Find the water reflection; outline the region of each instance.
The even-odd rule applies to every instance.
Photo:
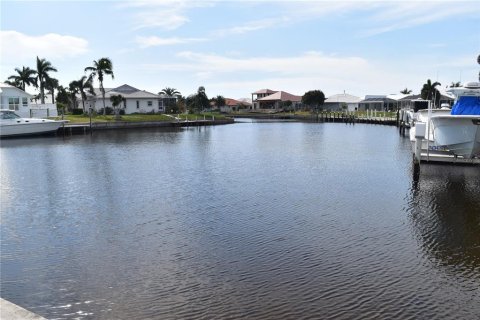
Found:
[[[454,270],[468,273],[474,277],[480,278],[480,171],[478,167],[466,166],[457,166],[433,164],[423,164],[419,171],[412,168],[413,179],[408,201],[408,211],[413,230],[423,251],[434,264],[448,267]]]

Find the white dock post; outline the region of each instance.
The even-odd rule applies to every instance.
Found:
[[[415,154],[414,161],[416,164],[420,164],[421,160],[422,142],[423,138],[424,140],[426,128],[426,124],[420,122],[415,124]]]

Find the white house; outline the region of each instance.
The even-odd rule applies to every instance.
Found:
[[[13,110],[22,117],[54,117],[58,115],[57,112],[56,104],[31,104],[32,95],[20,89],[5,83],[0,82],[0,108]]]
[[[177,98],[164,95],[159,95],[135,88],[129,85],[125,84],[116,88],[105,88],[105,107],[113,108],[110,97],[114,95],[120,95],[124,98],[124,102],[118,107],[124,110],[126,114],[139,113],[164,113],[169,101]],[[104,106],[101,92],[99,88],[95,88],[95,95],[91,95],[87,94],[87,98],[85,101],[86,112],[90,107],[99,112]],[[81,97],[79,97],[78,107],[83,108]]]
[[[345,109],[349,111],[354,111],[358,109],[359,103],[362,99],[359,97],[345,93],[340,94],[336,94],[328,97],[324,102],[324,109],[334,111],[339,110],[343,110]]]

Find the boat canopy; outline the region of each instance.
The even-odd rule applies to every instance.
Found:
[[[463,96],[458,99],[458,100],[453,106],[452,108],[451,115],[480,115],[480,97],[478,96]]]

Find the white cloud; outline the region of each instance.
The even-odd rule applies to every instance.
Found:
[[[177,54],[178,57],[185,59],[187,63],[169,65],[168,68],[178,68],[184,70],[221,73],[244,72],[260,72],[277,73],[282,75],[311,74],[321,75],[330,73],[334,74],[338,73],[365,70],[368,66],[367,60],[357,57],[341,57],[325,55],[319,52],[307,52],[298,56],[288,57],[264,57],[234,58],[211,54],[196,53],[187,51]],[[156,67],[165,67],[165,65],[160,65]]]
[[[137,30],[147,28],[160,28],[166,30],[174,30],[179,28],[190,21],[186,14],[191,8],[212,6],[214,2],[210,1],[191,1],[157,0],[149,0],[145,1],[129,1],[121,3],[117,6],[120,8],[126,8],[138,11],[133,15],[134,30]]]
[[[259,20],[255,20],[244,23],[244,24],[229,28],[221,29],[213,32],[214,35],[219,36],[226,36],[234,34],[242,34],[259,30],[278,26],[286,23],[290,21],[290,18],[283,16],[284,17],[272,18],[268,18]]]
[[[27,35],[16,31],[0,31],[2,63],[8,63],[22,60],[27,58],[32,60],[32,56],[46,57],[47,59],[58,58],[67,58],[81,55],[88,52],[88,41],[82,38],[71,36],[52,33],[36,36]]]
[[[148,37],[138,36],[136,39],[136,43],[140,45],[141,48],[145,48],[157,46],[164,46],[182,44],[186,44],[196,42],[201,42],[209,40],[205,38],[180,38],[176,37],[164,38],[153,36]]]

